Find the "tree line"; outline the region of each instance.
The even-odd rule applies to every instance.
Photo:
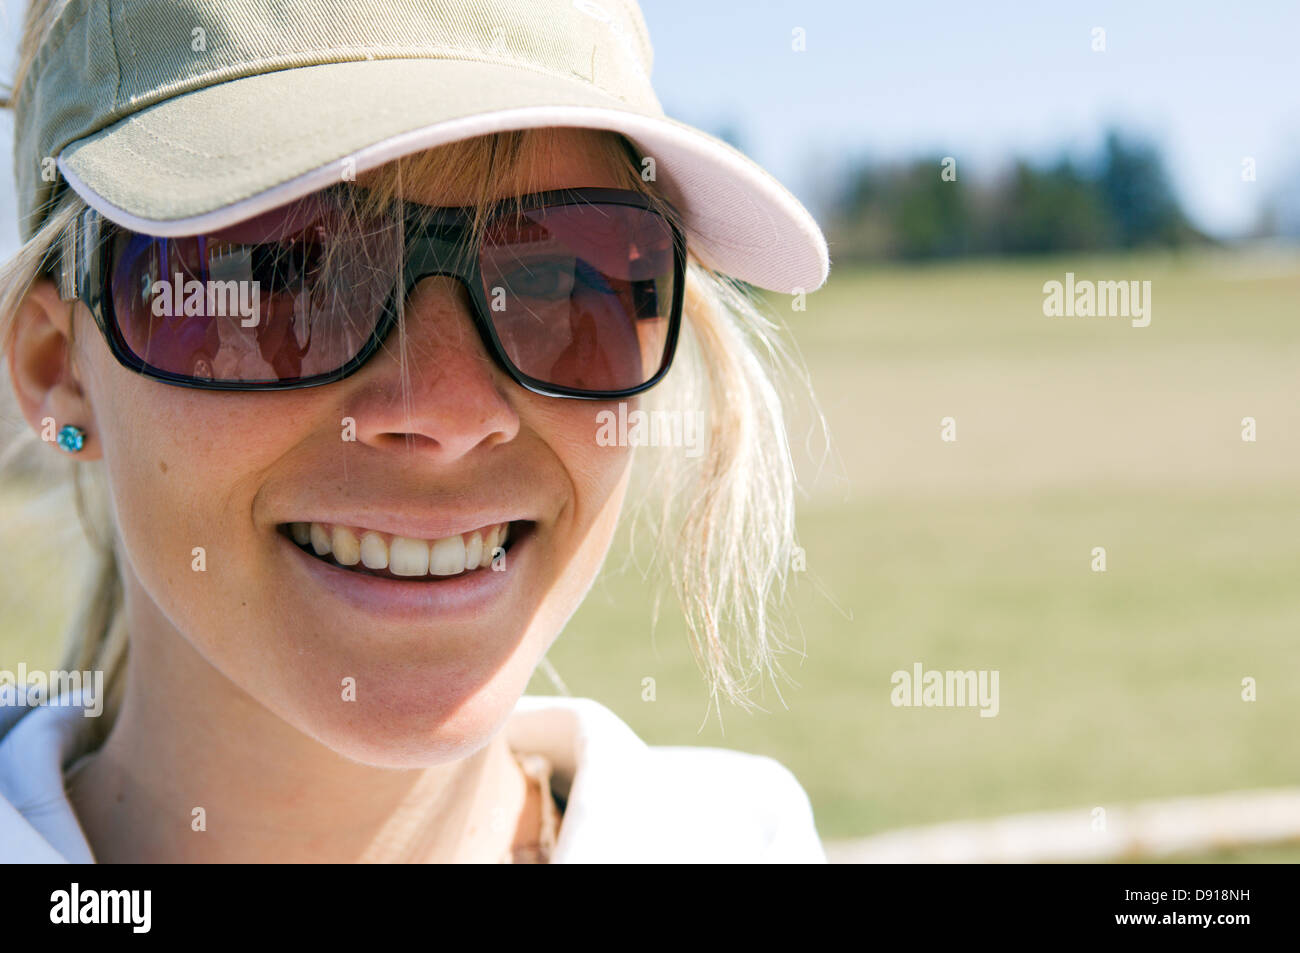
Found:
[[[1209,240],[1189,222],[1173,192],[1159,150],[1111,131],[1096,155],[1080,161],[1067,157],[1042,166],[1019,160],[992,182],[971,181],[954,157],[936,156],[893,165],[859,163],[844,179],[826,227],[834,261],[845,262],[883,259],[929,259],[976,255],[999,255],[1176,246]]]

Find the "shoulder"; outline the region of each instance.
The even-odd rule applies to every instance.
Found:
[[[733,837],[736,859],[775,863],[824,863],[826,859],[808,795],[793,773],[782,763],[768,756],[721,748],[685,746],[648,747],[650,765],[661,776],[666,798],[678,806],[681,817],[692,816],[698,826],[706,825],[714,837],[726,833]]]
[[[79,696],[74,694],[36,705],[0,705],[0,862],[92,862],[91,852],[65,794],[62,767],[83,750],[88,735],[87,710]]]
[[[613,711],[590,699],[525,696],[510,721],[512,747],[545,754],[554,766],[557,789],[567,800],[554,862],[759,862],[822,863],[826,861],[807,794],[790,770],[771,757],[715,747],[646,745]]]

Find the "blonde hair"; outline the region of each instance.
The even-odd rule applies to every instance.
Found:
[[[682,412],[704,408],[707,440],[702,454],[660,453],[644,477],[648,493],[631,493],[630,529],[645,525],[656,541],[655,554],[645,570],[662,570],[675,590],[684,614],[694,657],[705,675],[713,702],[723,698],[748,710],[756,706],[748,696],[757,681],[781,673],[778,656],[788,648],[775,610],[784,592],[796,545],[794,527],[795,477],[785,424],[783,395],[792,385],[810,397],[806,376],[785,345],[780,326],[754,291],[708,268],[691,256],[688,265],[682,332],[672,370],[665,382],[645,394],[648,406]],[[71,467],[75,501],[95,554],[94,579],[76,612],[64,665],[71,670],[103,670],[108,698],[99,731],[106,735],[123,695],[128,647],[122,585],[100,463],[78,463]],[[549,130],[526,130],[492,134],[451,144],[393,162],[374,173],[367,201],[397,201],[403,180],[463,183],[485,197],[498,176],[529,171],[520,165],[526,144]],[[67,188],[56,194],[38,231],[0,270],[0,354],[12,346],[15,313],[32,283],[40,276],[45,258],[86,205]],[[61,0],[35,0],[28,11],[13,88],[19,89]],[[598,144],[631,187],[657,200],[662,197],[640,177],[640,158],[624,136],[601,131]],[[12,462],[37,441],[29,429],[6,455]],[[20,116],[27,103],[8,102]]]

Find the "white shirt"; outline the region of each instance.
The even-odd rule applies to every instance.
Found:
[[[552,787],[567,803],[550,863],[826,863],[807,794],[789,770],[769,757],[710,747],[646,745],[617,715],[592,699],[524,695],[504,726],[512,750],[543,755],[553,766]],[[93,855],[64,791],[63,769],[83,751],[83,733],[91,723],[79,705],[0,708],[0,862],[95,863]]]

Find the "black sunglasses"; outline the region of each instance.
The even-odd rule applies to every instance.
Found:
[[[667,374],[678,341],[685,281],[686,244],[675,209],[635,191],[603,188],[551,190],[499,201],[488,207],[435,208],[403,202],[404,215],[359,213],[347,186],[335,186],[241,223],[200,236],[166,238],[130,232],[87,208],[56,251],[53,268],[63,299],[84,301],[119,363],[167,384],[213,390],[256,391],[309,387],[335,382],[355,372],[380,349],[416,285],[427,277],[451,276],[467,288],[474,322],[487,351],[509,377],[532,393],[565,398],[616,399],[644,392]],[[484,216],[479,241],[471,242],[476,214]]]

